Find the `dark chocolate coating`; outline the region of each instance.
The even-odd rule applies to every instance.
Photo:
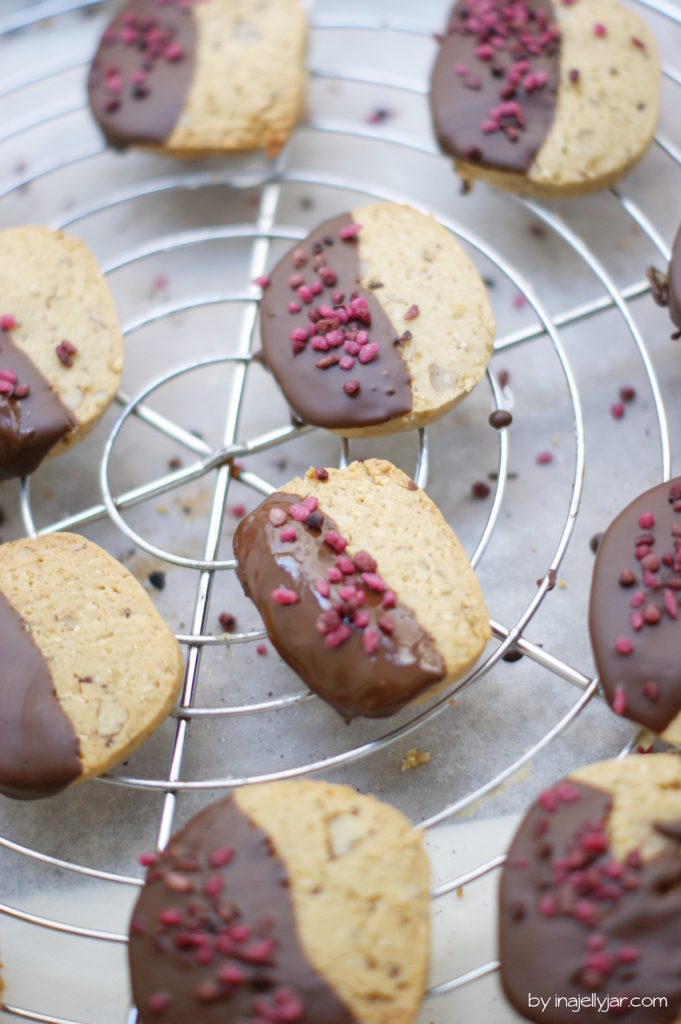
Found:
[[[304,1010],[302,1015],[292,1012],[286,1019],[302,1024],[355,1024],[355,1017],[307,959],[299,941],[286,865],[273,848],[270,838],[243,813],[231,796],[208,806],[171,839],[168,850],[152,868],[132,914],[129,955],[133,996],[143,1024],[161,1020],[166,1024],[231,1024],[265,1017],[257,1006],[261,1002],[273,1009],[285,988]],[[231,984],[222,982],[217,973],[225,966],[243,974],[245,980]],[[158,915],[169,908],[182,914],[179,925],[163,925]],[[233,850],[232,860],[223,867],[211,867],[209,857],[218,850],[218,855]],[[248,938],[230,940],[229,928],[244,926],[252,930]],[[263,942],[271,944],[271,951],[251,960],[249,951]],[[153,996],[166,995],[168,1007],[161,1013],[153,1011]],[[214,951],[207,964],[196,961],[200,948]]]
[[[81,774],[78,739],[71,723],[59,704],[50,671],[25,622],[0,591],[0,649],[2,653],[2,667],[0,671],[0,792],[7,796],[25,800],[48,796],[63,790]]]
[[[672,257],[670,262],[668,271],[669,293],[669,314],[672,321],[677,328],[681,331],[681,228],[679,228],[673,244]]]
[[[630,1024],[669,1024],[681,1012],[681,835],[674,832],[679,823],[662,823],[658,830],[672,841],[662,853],[643,863],[634,850],[620,865],[621,875],[614,877],[618,867],[609,849],[583,855],[579,840],[597,824],[605,825],[612,803],[610,796],[602,790],[570,780],[569,785],[578,796],[568,802],[559,801],[551,813],[538,801],[523,820],[509,850],[500,886],[499,938],[502,988],[515,1009],[528,1019],[546,1024],[571,1024],[576,1018],[584,1024],[597,1024],[604,1019],[621,1019]],[[592,993],[599,997],[664,996],[667,1007],[629,1006],[625,1015],[605,1014],[587,1002],[578,1013],[564,1004],[555,1006],[555,997],[592,999]],[[591,904],[597,917],[591,925],[577,919],[575,909],[579,903]],[[550,916],[539,912],[540,900],[554,899],[556,911]],[[530,995],[549,1000],[547,1009],[528,1006]],[[635,954],[618,961],[619,950],[633,948]],[[572,856],[576,863],[566,869],[559,861]],[[599,968],[598,955],[606,957]],[[591,957],[592,972],[586,960]]]
[[[11,341],[8,330],[0,333],[0,369],[12,370],[16,375],[18,386],[27,385],[31,388],[28,396],[22,399],[15,399],[6,395],[0,395],[0,481],[28,475],[34,471],[53,447],[77,424],[73,415],[63,404],[48,382],[25,353]]]
[[[676,486],[681,499],[681,478],[666,484],[661,484],[638,497],[613,522],[602,537],[595,562],[590,597],[589,628],[596,667],[608,702],[612,705],[618,688],[622,688],[626,699],[625,716],[657,733],[663,732],[681,710],[681,618],[673,619],[665,608],[664,591],[669,590],[681,601],[681,556],[674,552],[681,539],[681,511],[674,511],[674,504],[669,501],[670,493]],[[635,558],[636,540],[645,536],[654,538],[649,551],[660,560],[660,568],[653,574],[657,585],[652,588],[643,582],[644,568],[640,559]],[[659,623],[634,630],[629,617],[637,611],[643,613],[651,604],[662,612]],[[615,643],[619,636],[627,637],[634,646],[634,652],[626,656],[616,652]],[[649,531],[638,524],[639,515],[652,512],[656,523]],[[659,688],[658,700],[651,700],[644,690],[644,683],[656,683]],[[620,575],[626,569],[632,573],[635,581],[628,586],[620,585]],[[636,609],[631,607],[632,597],[638,593],[645,593],[644,603]],[[674,562],[672,566],[663,565],[661,558],[665,555]]]
[[[197,40],[196,26],[189,5],[183,7],[175,0],[161,5],[154,0],[133,0],[120,11],[104,33],[91,67],[88,79],[88,93],[91,109],[110,146],[120,149],[136,144],[162,145],[173,132],[184,106],[194,74]],[[182,51],[181,59],[169,59],[163,54],[168,45],[178,45]],[[144,75],[143,82],[131,81],[132,75]],[[120,81],[120,90],[111,91],[117,77]],[[106,72],[116,70],[113,83]],[[148,33],[161,33],[158,38]]]
[[[323,223],[295,248],[306,252],[308,263],[298,270],[294,267],[290,253],[279,262],[272,272],[261,303],[261,330],[264,361],[274,375],[290,405],[305,422],[330,429],[359,428],[383,423],[406,414],[413,409],[410,376],[396,343],[403,332],[395,328],[371,290],[361,289],[357,240],[340,240],[339,231],[353,222],[349,214],[344,214]],[[308,312],[321,304],[333,306],[331,295],[335,292],[344,292],[346,304],[354,294],[366,299],[371,317],[371,325],[358,324],[359,328],[368,330],[370,342],[380,344],[380,353],[372,362],[361,364],[357,361],[353,369],[345,371],[335,364],[323,370],[315,365],[321,357],[345,354],[343,347],[326,352],[313,350],[309,342],[304,350],[294,357],[290,336],[292,330],[309,326]],[[338,277],[337,283],[327,287],[297,314],[288,313],[289,302],[298,299],[297,291],[289,285],[289,279],[298,272],[309,285],[319,279],[312,266],[315,246]],[[344,392],[343,385],[352,380],[360,382],[359,392],[352,397]]]
[[[280,541],[280,530],[271,524],[268,513],[274,508],[287,509],[302,499],[278,492],[269,497],[254,511],[241,520],[234,534],[234,550],[237,561],[237,574],[246,594],[253,600],[261,615],[269,637],[278,652],[312,690],[329,703],[348,721],[357,716],[384,717],[393,714],[419,693],[445,676],[445,665],[432,639],[420,625],[413,611],[400,602],[388,612],[396,625],[392,636],[381,635],[381,643],[375,655],[369,656],[364,650],[361,631],[352,625],[349,639],[338,648],[329,648],[315,626],[320,614],[330,608],[337,595],[335,586],[328,600],[315,589],[315,582],[326,578],[326,572],[337,561],[334,552],[323,540],[324,533],[338,528],[328,515],[319,531],[296,523],[298,538],[294,543]],[[369,628],[376,628],[376,618],[381,615],[381,595],[367,589],[363,610],[370,613]],[[295,590],[301,596],[298,604],[281,606],[271,598],[272,591],[283,585]]]
[[[493,0],[492,9],[499,16],[501,25],[508,30],[508,36],[501,37],[503,44],[491,60],[480,59],[476,54],[483,35],[468,29],[468,12],[475,14],[475,0],[462,0],[453,9],[431,76],[430,104],[435,132],[442,150],[461,160],[471,161],[500,171],[526,174],[545,140],[554,119],[560,75],[560,45],[557,39],[533,55],[519,38],[524,32],[538,38],[545,30],[534,19],[516,30],[510,23],[501,19],[501,11],[513,8],[504,0]],[[529,63],[528,73],[545,73],[548,79],[543,87],[527,92],[521,82],[512,94],[504,92],[510,88],[508,77],[513,65],[522,59]],[[513,118],[503,118],[501,124],[512,131],[498,130],[490,134],[482,132],[482,125],[489,120],[492,111],[505,101],[518,103],[524,119],[524,128]],[[550,24],[554,18],[551,0],[525,0],[524,5],[536,20],[538,14]],[[499,37],[492,27],[484,34],[484,45]],[[469,69],[466,76],[457,73],[459,65]],[[466,83],[479,83],[479,88],[470,88]]]

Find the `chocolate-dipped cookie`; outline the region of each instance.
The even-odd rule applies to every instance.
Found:
[[[677,341],[681,336],[681,229],[680,227],[673,242],[672,255],[666,275],[653,267],[649,268],[647,272],[653,298],[658,305],[668,308],[670,318],[675,328],[672,339]]]
[[[681,759],[675,754],[655,754],[602,762],[578,770],[542,794],[523,820],[510,847],[500,886],[499,938],[502,986],[513,1007],[524,1017],[545,1024],[566,1024],[575,1020],[596,1024],[606,1017],[638,1024],[670,1024],[681,1019]]]
[[[433,219],[405,206],[378,202],[324,222],[274,267],[261,302],[261,328],[263,357],[293,410],[306,422],[349,436],[384,434],[421,427],[443,416],[472,390],[483,375],[492,352],[495,325],[483,281],[451,234]]]
[[[143,858],[152,865],[131,919],[129,953],[133,996],[143,1024],[236,1024],[265,1021],[310,1024],[411,1024],[419,1008],[427,975],[429,920],[429,867],[421,835],[393,808],[347,787],[320,782],[302,781],[248,787],[206,808],[170,840],[167,852]]]
[[[490,635],[489,618],[479,584],[465,554],[437,507],[407,476],[388,462],[371,459],[340,470],[312,470],[282,487],[239,523],[234,538],[237,574],[247,595],[255,602],[274,647],[306,684],[346,718],[388,716],[436,685],[442,689],[465,673],[477,661]]]
[[[139,145],[182,157],[261,149],[274,156],[284,144],[297,121],[303,103],[306,78],[304,64],[307,35],[306,18],[297,0],[133,0],[123,7],[105,31],[90,70],[88,88],[91,109],[110,146],[117,148]]]
[[[452,10],[432,73],[430,100],[434,128],[442,150],[454,157],[457,172],[467,181],[482,179],[503,190],[546,197],[577,195],[609,187],[636,164],[650,145],[658,118],[660,70],[654,35],[636,14],[613,0],[573,0],[561,3],[548,0],[459,0]]]
[[[31,474],[45,457],[61,454],[88,433],[110,404],[118,388],[123,364],[123,343],[113,299],[92,255],[82,242],[42,227],[17,227],[0,232],[0,480]]]
[[[681,477],[647,491],[632,502],[611,524],[601,539],[594,568],[589,607],[589,629],[596,666],[606,698],[615,711],[652,730],[670,742],[681,742],[681,683],[679,598],[681,594]]]
[[[183,675],[183,660],[176,640],[133,575],[98,546],[75,534],[54,534],[0,545],[0,646],[4,654],[0,671],[0,793],[23,800],[47,796],[102,773],[126,757],[165,719],[176,701]]]

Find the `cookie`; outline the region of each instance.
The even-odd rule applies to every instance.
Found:
[[[0,671],[0,793],[23,800],[47,796],[104,772],[123,759],[153,732],[173,708],[183,679],[183,660],[178,644],[138,582],[122,565],[93,543],[75,534],[54,534],[0,545],[0,647],[4,654]]]
[[[432,73],[430,101],[434,129],[443,151],[454,156],[457,172],[467,181],[481,179],[502,190],[544,197],[577,195],[607,188],[629,171],[643,156],[653,138],[659,111],[660,67],[654,35],[634,12],[612,0],[574,0],[552,3],[548,0],[523,0],[509,5],[503,0],[460,0],[452,11]]]
[[[407,1024],[414,1020],[422,997],[428,968],[429,904],[429,868],[422,838],[396,809],[344,786],[308,780],[251,786],[207,807],[171,839],[167,852],[145,858],[153,862],[131,919],[129,952],[133,997],[143,1024],[161,1019],[166,1024],[236,1024],[265,1021],[310,1024]]]
[[[406,206],[378,202],[326,221],[275,266],[261,302],[261,331],[264,362],[273,373],[292,409],[306,422],[350,436],[385,434],[421,427],[442,417],[471,391],[483,375],[491,355],[495,329],[493,316],[482,280],[449,231],[432,219]]]
[[[306,16],[297,0],[153,0],[132,0],[119,12],[104,33],[89,74],[88,91],[91,109],[110,146],[117,148],[139,145],[181,157],[186,157],[261,149],[274,156],[287,140],[303,108],[306,79],[304,63],[307,37]]]
[[[654,300],[658,305],[668,308],[670,318],[676,330],[672,335],[672,340],[678,340],[681,336],[681,228],[679,228],[673,244],[672,255],[666,275],[651,266],[648,270],[647,274],[651,287],[651,292]]]
[[[650,729],[671,743],[681,742],[681,666],[678,655],[681,638],[679,603],[681,596],[681,477],[643,493],[615,519],[602,538],[594,567],[589,608],[589,628],[596,667],[607,700],[616,712]]]
[[[388,462],[372,459],[351,464],[347,469],[312,470],[276,491],[240,522],[233,537],[238,577],[246,593],[255,602],[274,647],[305,683],[347,720],[357,717],[386,717],[435,685],[443,689],[468,671],[479,657],[490,636],[489,618],[480,587],[463,549],[434,503],[404,473]]]
[[[616,1017],[634,1024],[658,1024],[681,1021],[681,758],[672,754],[654,754],[598,763],[582,768],[542,794],[522,822],[509,850],[500,885],[499,943],[503,989],[515,1009],[524,1017],[545,1024],[566,1024],[577,1019],[589,1024]]]
[[[123,343],[111,294],[90,251],[82,242],[40,226],[11,228],[0,232],[0,480],[31,474],[45,457],[61,454],[83,438],[98,421],[117,392],[123,365]]]

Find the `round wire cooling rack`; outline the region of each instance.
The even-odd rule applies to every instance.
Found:
[[[181,577],[184,608],[171,616],[187,655],[185,685],[164,740],[153,740],[121,771],[59,799],[25,825],[32,808],[2,811],[3,882],[17,872],[12,903],[0,903],[0,913],[37,935],[73,936],[112,952],[125,946],[126,934],[65,920],[28,909],[21,886],[43,888],[47,877],[84,885],[97,923],[112,891],[134,896],[142,879],[124,869],[129,847],[144,830],[128,830],[127,814],[153,823],[153,841],[164,847],[178,818],[178,801],[255,782],[319,773],[381,790],[435,840],[441,826],[518,780],[517,808],[525,804],[522,772],[560,736],[563,745],[588,715],[602,734],[578,760],[632,751],[642,738],[606,712],[584,655],[583,600],[566,622],[558,591],[582,529],[579,506],[594,495],[587,468],[602,459],[602,447],[623,445],[593,406],[612,365],[640,379],[639,411],[627,418],[646,441],[631,443],[611,474],[622,490],[640,491],[629,463],[643,452],[642,483],[671,476],[671,447],[664,392],[676,383],[668,346],[655,346],[641,323],[657,314],[637,303],[649,290],[642,269],[654,259],[666,264],[670,249],[654,220],[667,214],[681,163],[681,149],[661,130],[645,167],[621,188],[563,210],[488,192],[457,198],[453,176],[430,136],[424,107],[432,33],[394,16],[315,14],[312,20],[312,113],[275,163],[250,160],[188,166],[130,154],[122,160],[107,153],[89,121],[82,88],[87,61],[109,5],[105,0],[46,0],[0,19],[0,41],[39,38],[41,58],[8,72],[0,89],[0,110],[7,111],[0,141],[15,162],[0,181],[0,211],[21,222],[38,217],[90,240],[119,301],[133,385],[116,396],[121,411],[82,445],[67,474],[49,466],[20,487],[21,519],[27,535],[88,529],[141,573],[158,564]],[[341,731],[318,700],[265,658],[245,660],[265,633],[255,628],[224,635],[211,630],[211,608],[235,564],[224,552],[232,486],[257,498],[282,482],[312,459],[329,463],[336,441],[289,419],[271,395],[255,357],[259,291],[251,282],[266,271],[277,254],[330,212],[375,199],[406,202],[434,213],[488,273],[500,329],[484,399],[480,388],[448,423],[390,443],[380,452],[407,464],[419,484],[433,491],[462,537],[490,599],[500,582],[515,594],[496,603],[509,614],[492,619],[493,641],[483,661],[445,694],[405,712],[390,726],[363,723]],[[514,407],[517,424],[479,447],[495,462],[493,493],[486,505],[469,500],[466,445],[476,451],[490,407]],[[446,763],[441,783],[419,772],[393,780],[386,767],[406,739],[438,743]],[[204,497],[199,529],[168,529],[148,513],[150,503],[183,495],[175,514],[198,488]],[[445,955],[446,981],[431,985],[425,1002],[430,1021],[445,997],[496,971],[496,959],[461,973]],[[108,865],[107,847],[87,841],[75,824],[83,814],[122,833],[118,871],[81,862],[83,848]],[[435,904],[502,866],[503,853],[462,872],[455,864],[431,890]],[[125,297],[165,259],[188,285],[175,292],[160,285],[128,304]],[[600,232],[614,220],[635,239],[632,256],[601,251]],[[226,696],[212,683],[227,667],[231,677],[260,672],[273,689],[232,688]],[[546,470],[532,467],[538,433],[555,452],[560,474],[545,491]],[[662,25],[681,26],[681,11],[663,0],[638,0]],[[69,1024],[82,1021],[7,1003],[6,1017]],[[528,507],[518,496],[512,458],[528,477],[537,522],[522,523]],[[496,755],[494,702],[518,716]],[[340,466],[372,449],[344,440],[334,454]],[[465,737],[480,709],[492,722],[478,741]],[[511,387],[497,370],[503,357],[527,379]],[[654,217],[644,211],[653,171],[660,193]],[[538,257],[529,236],[516,237],[529,224],[551,255]],[[460,727],[454,752],[447,746],[453,702]],[[625,504],[616,494],[597,506],[602,518]],[[680,72],[664,66],[665,90],[681,87]],[[189,323],[190,345],[164,345]],[[571,276],[555,289],[553,258]],[[226,759],[217,753],[226,727],[233,750]],[[569,454],[553,431],[554,424],[573,441]],[[169,445],[183,453],[160,472]],[[387,38],[411,59],[395,63]],[[530,705],[503,693],[513,672],[513,687]],[[589,448],[588,424],[594,420],[600,443]],[[543,535],[525,548],[517,538],[538,530]],[[560,678],[580,690],[576,699],[553,681]],[[79,480],[99,460],[99,480]],[[31,150],[31,164],[15,158],[23,144]],[[504,663],[508,655],[525,656],[521,667]],[[43,64],[44,39],[57,42]],[[391,107],[405,104],[401,127]],[[659,383],[650,348],[665,372]],[[459,749],[470,759],[452,767]],[[433,29],[446,13],[438,3]],[[190,726],[204,737],[190,744]],[[555,777],[564,762],[543,769]],[[531,624],[544,642],[525,635]],[[658,315],[654,337],[665,336]],[[152,361],[137,357],[146,346]]]

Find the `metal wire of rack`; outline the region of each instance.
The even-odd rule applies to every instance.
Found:
[[[529,304],[536,322],[496,339],[495,355],[543,337],[553,347],[569,397],[574,447],[569,503],[545,574],[523,612],[510,624],[492,621],[495,644],[482,663],[431,705],[373,739],[337,753],[276,771],[238,776],[185,779],[182,775],[191,721],[280,712],[318,698],[300,690],[260,702],[195,708],[203,648],[254,643],[266,636],[262,630],[219,635],[208,630],[208,614],[215,573],[234,569],[234,560],[218,558],[229,487],[234,480],[260,494],[270,494],[274,485],[242,464],[247,457],[283,446],[310,432],[310,427],[288,424],[244,441],[239,439],[239,421],[249,369],[252,365],[259,296],[258,287],[209,293],[172,303],[158,303],[123,324],[125,338],[184,311],[211,304],[243,307],[240,332],[229,354],[199,358],[161,374],[133,395],[121,391],[115,400],[122,409],[104,445],[99,474],[101,501],[41,526],[37,519],[29,480],[21,482],[21,516],[28,536],[77,529],[106,518],[137,548],[167,563],[194,570],[198,575],[189,631],[176,634],[187,650],[185,682],[175,716],[175,731],[168,771],[162,779],[118,774],[99,780],[101,785],[160,792],[162,803],[156,838],[161,849],[172,833],[179,793],[190,790],[212,791],[326,771],[364,759],[410,735],[440,714],[452,699],[477,683],[513,648],[547,672],[579,689],[579,697],[549,730],[504,769],[418,824],[427,830],[462,813],[499,788],[564,732],[598,693],[598,683],[524,634],[551,590],[573,534],[584,486],[585,440],[581,398],[560,331],[610,311],[617,312],[637,350],[649,385],[659,439],[661,478],[671,475],[671,445],[664,403],[653,362],[629,304],[649,290],[645,278],[621,289],[588,244],[555,212],[533,201],[508,197],[508,202],[525,207],[547,230],[560,238],[591,272],[602,290],[598,297],[550,315],[529,281],[485,239],[447,216],[439,219],[461,242],[493,264]],[[382,187],[349,182],[345,176],[290,165],[288,149],[274,162],[258,169],[198,167],[124,186],[53,220],[52,226],[69,230],[88,218],[146,197],[225,184],[238,189],[261,187],[256,223],[179,231],[124,253],[104,264],[105,274],[135,267],[147,257],[180,252],[215,239],[250,244],[249,280],[265,273],[272,244],[304,238],[306,231],[277,223],[282,191],[290,186],[312,184],[338,194],[349,188],[365,198],[415,203],[409,196]],[[209,476],[215,476],[202,557],[195,559],[155,545],[125,520],[125,510]],[[172,382],[221,364],[231,364],[233,377],[219,446],[215,447],[151,407],[148,400]],[[119,437],[132,420],[139,420],[185,449],[196,461],[116,494],[110,482],[110,463]],[[142,879],[55,857],[0,835],[0,847],[32,862],[104,884],[136,888]],[[0,37],[85,8],[100,8],[107,0],[46,0],[0,19]],[[365,70],[311,68],[314,79],[378,85],[399,93],[424,95],[426,84],[401,73],[373,75]],[[482,560],[502,511],[509,470],[509,436],[505,429],[499,433],[497,480],[489,512],[470,560],[475,567]],[[411,23],[368,16],[353,18],[315,16],[312,31],[377,33],[386,30],[422,37],[429,34]],[[128,940],[124,934],[73,925],[0,903],[0,913],[39,928],[121,946]],[[26,186],[94,159],[104,148],[100,145],[44,160],[39,167],[0,186],[0,200]],[[57,103],[0,130],[2,144],[81,112],[85,103]],[[15,77],[0,88],[0,100],[84,66],[89,55],[85,53]],[[670,254],[666,242],[641,207],[618,188],[609,194],[666,262]],[[313,116],[305,126],[322,140],[336,136],[374,137],[373,128]],[[484,877],[504,864],[504,853],[432,889],[433,901]],[[437,147],[410,135],[383,129],[380,138],[385,145],[439,159]],[[431,988],[425,997],[431,999],[471,983],[497,970],[498,962],[492,961]],[[429,481],[429,444],[427,431],[420,431],[414,477],[422,487]],[[2,1010],[11,1017],[53,1024],[83,1023],[7,1004]],[[667,0],[637,0],[641,6],[681,26],[681,11]],[[659,132],[654,146],[681,169],[681,149]],[[504,392],[490,371],[487,379],[494,408],[504,406]],[[663,67],[664,77],[675,87],[681,86],[681,75],[672,67]],[[348,464],[351,445],[343,440],[339,465]],[[634,749],[639,737],[635,734],[620,755]],[[127,1019],[132,1024],[138,1017],[133,1007]]]

